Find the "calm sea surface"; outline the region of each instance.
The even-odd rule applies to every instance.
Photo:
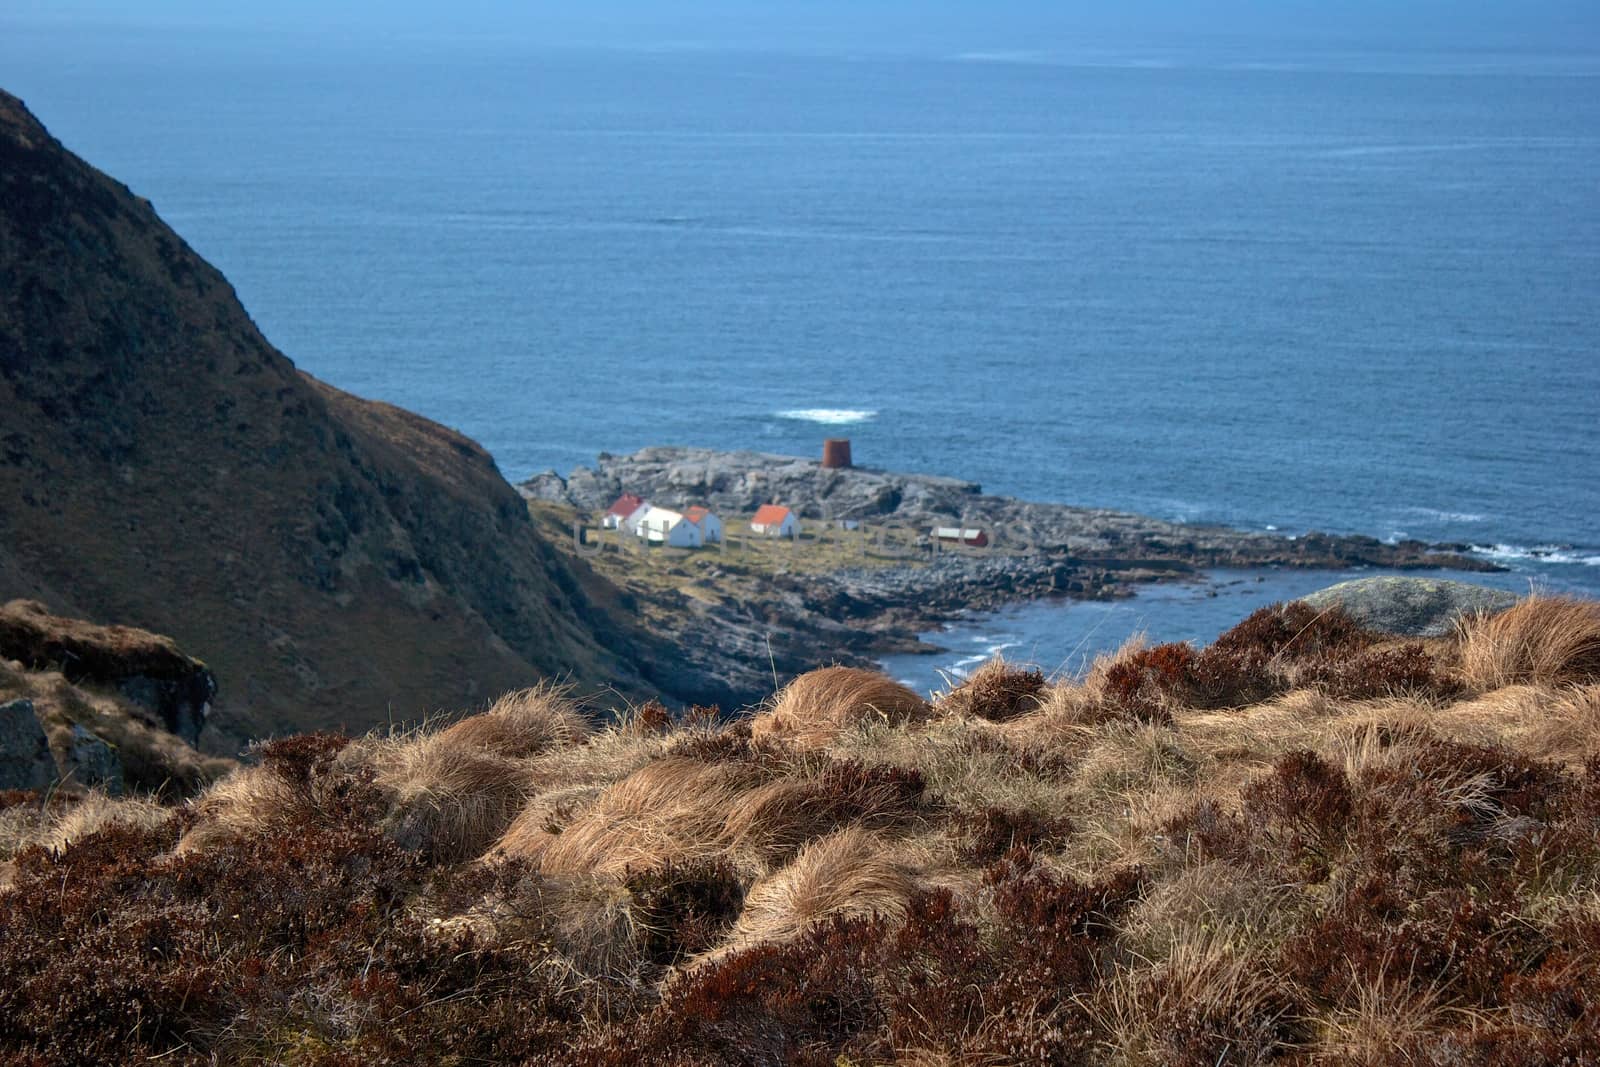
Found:
[[[195,37],[134,38],[12,28],[0,37],[0,85],[22,96],[67,145],[127,183],[229,277],[265,333],[303,368],[345,389],[410,407],[482,440],[512,479],[653,443],[814,453],[825,434],[851,435],[858,463],[971,477],[996,493],[1131,509],[1177,520],[1464,541],[1517,568],[1507,581],[1600,593],[1600,62],[1594,56],[1159,49],[1036,56],[870,56],[398,46],[363,52]],[[1168,591],[1117,607],[1042,605],[949,637],[1052,661],[1145,628],[1155,636],[1207,636],[1282,590],[1276,577],[1213,598]]]

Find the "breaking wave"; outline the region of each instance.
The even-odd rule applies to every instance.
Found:
[[[878,414],[877,410],[849,409],[810,408],[784,410],[776,413],[778,418],[832,425],[843,425],[861,423],[875,418]]]
[[[1567,545],[1551,545],[1523,546],[1508,544],[1475,545],[1471,549],[1476,554],[1499,561],[1529,561],[1559,564],[1591,566],[1600,566],[1600,554],[1586,553]]]

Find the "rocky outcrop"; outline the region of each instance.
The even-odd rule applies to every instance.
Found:
[[[116,796],[128,790],[177,797],[191,795],[236,766],[235,761],[198,752],[193,741],[217,685],[205,665],[185,655],[171,639],[141,630],[55,616],[37,602],[17,601],[0,607],[0,702],[8,711],[0,728],[1,763],[10,758],[11,778],[26,777],[32,790],[49,785],[72,792],[93,788]],[[187,737],[173,727],[189,728]]]
[[[253,737],[340,726],[354,730],[475,703],[546,676],[629,694],[660,689],[637,666],[669,658],[610,605],[614,594],[579,562],[560,556],[536,533],[524,503],[478,445],[458,433],[392,406],[360,400],[306,376],[262,337],[226,280],[160,220],[150,204],[68,152],[15,98],[0,92],[0,551],[0,599],[41,599],[65,615],[114,620],[168,635],[204,659],[222,686],[203,741],[227,752]],[[161,702],[172,697],[136,685],[132,696]]]
[[[171,639],[132,627],[99,625],[52,615],[42,603],[19,600],[0,606],[0,658],[16,660],[29,670],[59,670],[68,680],[112,689],[151,714],[161,727],[196,746],[218,688],[215,677],[205,664],[183,653]]]
[[[47,737],[36,716],[33,702],[27,699],[0,700],[0,790],[43,790],[56,778],[56,766],[50,751]]]
[[[1417,637],[1442,637],[1452,632],[1461,617],[1476,613],[1494,614],[1515,604],[1519,598],[1511,592],[1456,581],[1417,577],[1371,577],[1340,583],[1300,598],[1306,603],[1320,610],[1332,607],[1341,608],[1369,629],[1388,634]]]

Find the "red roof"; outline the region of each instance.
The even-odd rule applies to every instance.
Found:
[[[790,516],[790,509],[779,505],[768,504],[761,506],[755,514],[752,520],[752,525],[773,526],[780,526]]]
[[[683,513],[686,519],[692,523],[697,525],[710,514],[709,510],[705,507],[701,506],[693,506],[686,509]]]
[[[639,496],[632,494],[623,494],[610,507],[606,513],[625,518],[639,508],[644,502]]]

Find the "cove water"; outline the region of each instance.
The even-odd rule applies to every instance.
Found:
[[[1181,521],[1459,541],[1514,568],[1505,581],[1600,594],[1600,60],[1592,49],[1525,53],[1139,45],[1079,54],[792,54],[692,48],[563,50],[501,44],[273,47],[223,35],[105,35],[11,26],[0,38],[0,76],[68,146],[128,184],[229,277],[266,335],[303,368],[342,388],[420,411],[485,443],[510,479],[660,442],[816,455],[823,436],[850,435],[858,463],[973,478],[992,493],[1133,510]],[[1134,629],[1203,639],[1307,577],[1253,580],[1218,597],[1155,589],[1125,605],[1033,605],[946,637],[973,650],[1004,643],[1049,665]]]

